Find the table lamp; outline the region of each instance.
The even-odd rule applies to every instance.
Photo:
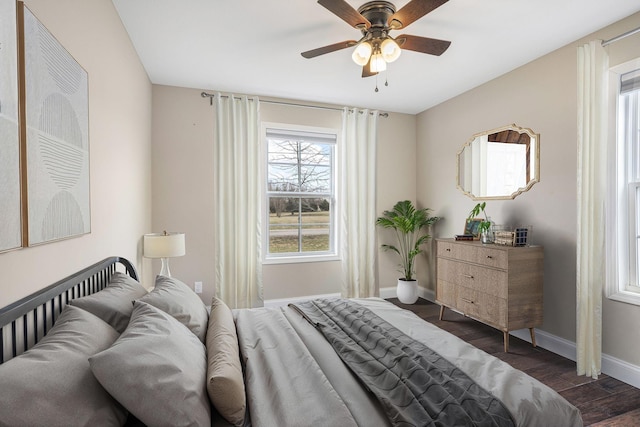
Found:
[[[157,233],[145,234],[143,237],[143,256],[149,258],[160,258],[162,261],[162,266],[159,274],[167,277],[171,277],[168,258],[176,257],[185,255],[185,233],[163,231],[163,233]]]

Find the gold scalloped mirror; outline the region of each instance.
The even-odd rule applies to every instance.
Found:
[[[540,179],[539,164],[539,154],[540,136],[530,129],[517,126],[513,124],[504,127],[476,134],[471,137],[457,154],[457,187],[474,200],[507,199],[513,199],[520,194],[529,190]]]

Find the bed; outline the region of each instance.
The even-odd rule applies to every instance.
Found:
[[[0,425],[148,425],[327,426],[452,425],[583,426],[579,411],[547,386],[448,333],[382,299],[316,300],[284,307],[232,310],[215,297],[208,308],[186,285],[174,278],[157,277],[155,288],[149,293],[137,283],[137,274],[132,264],[124,258],[110,257],[0,310]]]

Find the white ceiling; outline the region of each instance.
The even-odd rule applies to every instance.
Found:
[[[389,65],[386,75],[390,86],[384,87],[385,72],[378,76],[379,92],[375,93],[376,77],[361,78],[361,69],[351,59],[351,48],[310,59],[302,58],[301,52],[342,41],[359,39],[360,32],[312,0],[112,0],[152,82],[158,84],[378,109],[386,111],[416,114],[640,10],[640,0],[451,0],[394,35],[404,33],[453,41],[450,47],[440,58],[406,50],[397,61]],[[356,9],[366,0],[346,0]],[[409,0],[394,1],[398,10]]]

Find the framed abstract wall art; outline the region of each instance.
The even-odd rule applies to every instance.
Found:
[[[20,157],[19,114],[18,69],[17,34],[16,17],[16,0],[0,0],[0,252],[21,247],[22,243],[22,218],[21,195]]]
[[[19,51],[22,55],[24,76],[21,82],[23,117],[23,166],[25,170],[23,184],[26,188],[26,244],[30,246],[89,233],[91,228],[90,203],[88,96],[88,74],[58,41],[22,2],[18,2],[17,9],[19,26]]]

